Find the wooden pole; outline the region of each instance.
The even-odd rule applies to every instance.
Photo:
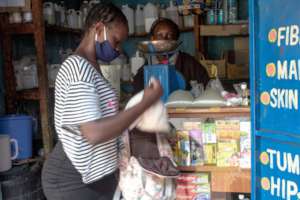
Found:
[[[42,132],[45,155],[49,154],[53,147],[53,132],[51,129],[49,122],[50,121],[49,114],[49,96],[48,77],[47,62],[45,52],[45,28],[43,14],[42,0],[32,0],[32,9],[33,21],[35,29],[34,36],[37,58],[38,81],[39,87],[39,96],[41,123]]]

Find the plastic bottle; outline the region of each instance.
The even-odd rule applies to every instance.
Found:
[[[224,14],[224,24],[227,24],[228,22],[228,0],[223,0],[222,3]]]
[[[144,9],[144,13],[145,25],[146,32],[149,32],[154,21],[158,19],[158,11],[157,7],[153,4],[149,2],[145,5]]]
[[[166,10],[167,14],[167,18],[168,18],[175,22],[179,27],[182,26],[182,23],[180,23],[180,20],[177,8],[178,7],[174,6],[173,1],[171,0],[169,6]]]
[[[85,21],[89,11],[89,4],[87,0],[84,0],[80,8],[80,9],[82,13],[82,19],[84,25],[85,23]]]
[[[135,12],[135,32],[137,33],[141,33],[145,32],[145,26],[144,13],[142,5],[138,4]]]
[[[161,4],[159,12],[159,17],[164,18],[168,17],[167,16],[166,8],[163,4],[162,6]]]
[[[184,20],[184,27],[188,28],[193,27],[194,27],[194,17],[191,13],[190,15],[187,15],[183,16]]]
[[[129,30],[129,34],[133,34],[134,32],[134,25],[135,27],[134,18],[134,10],[131,8],[126,4],[127,5],[123,5],[122,7],[122,11],[126,17],[128,21]]]
[[[228,0],[228,22],[231,23],[235,23],[237,20],[237,0]]]
[[[138,50],[135,55],[135,56],[130,59],[131,72],[134,76],[138,71],[144,64],[145,62],[145,60],[142,56],[141,58],[140,54]]]

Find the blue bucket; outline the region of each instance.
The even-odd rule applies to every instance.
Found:
[[[27,159],[32,157],[32,132],[33,122],[32,117],[23,115],[10,115],[6,116],[0,117],[0,134],[7,134],[9,135],[11,139],[16,139],[18,148],[12,148],[12,155],[16,155],[14,154],[17,153],[17,155],[16,159]]]

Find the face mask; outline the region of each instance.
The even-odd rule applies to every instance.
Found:
[[[104,41],[102,42],[97,41],[97,39],[98,35],[96,33],[95,37],[95,41],[96,55],[97,61],[98,59],[105,62],[110,62],[119,56],[119,52],[112,47],[110,43],[107,39],[106,33],[106,29],[104,25]]]

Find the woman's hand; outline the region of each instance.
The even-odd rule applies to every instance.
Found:
[[[163,89],[159,81],[155,79],[152,79],[149,87],[148,87],[144,89],[144,93],[143,97],[142,102],[146,107],[148,107],[152,105],[158,101],[162,95],[163,93]]]

